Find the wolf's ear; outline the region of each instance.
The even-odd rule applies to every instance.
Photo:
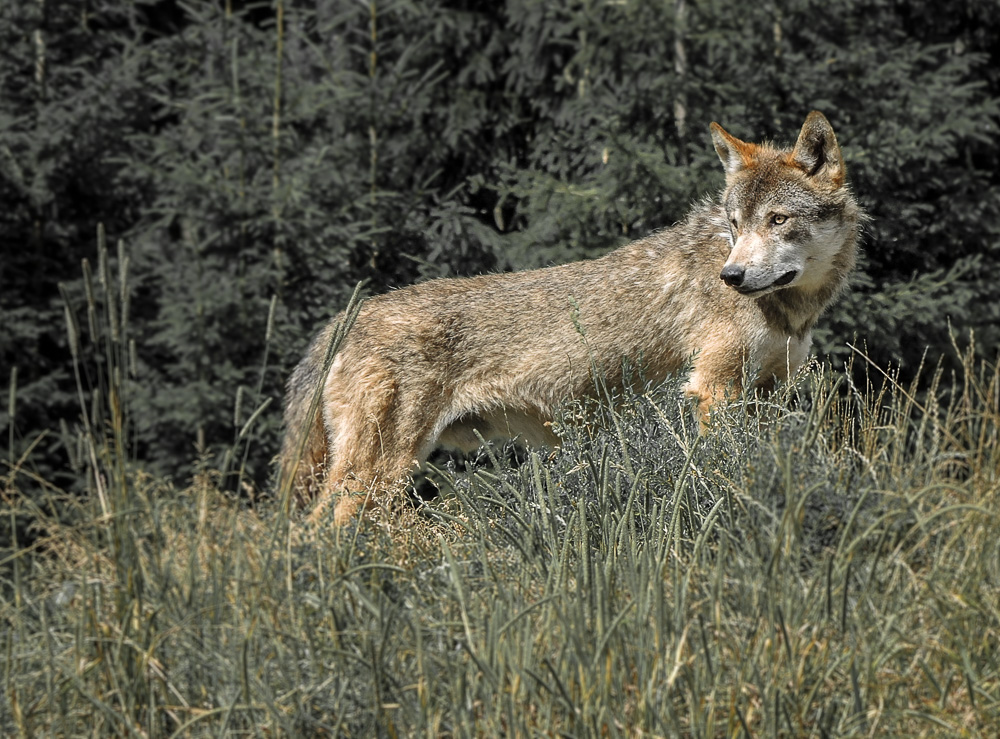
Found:
[[[750,162],[755,147],[734,137],[727,132],[717,123],[713,122],[710,127],[714,145],[718,155],[725,169],[727,177],[734,175],[747,167]]]
[[[795,146],[790,156],[791,163],[801,169],[810,177],[817,177],[828,180],[836,187],[842,186],[846,176],[846,169],[838,143],[831,125],[823,114],[814,110],[808,116],[801,130]]]

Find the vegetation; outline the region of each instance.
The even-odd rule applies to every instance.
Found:
[[[825,0],[673,2],[346,2],[335,0],[207,3],[37,0],[0,6],[0,380],[8,390],[0,421],[5,450],[0,456],[0,735],[223,735],[994,736],[1000,723],[1000,369],[1000,316],[993,278],[1000,266],[1000,65],[994,4]],[[698,435],[673,381],[565,409],[557,453],[488,447],[468,466],[444,457],[427,477],[441,494],[428,505],[381,501],[362,525],[311,532],[267,482],[279,432],[281,386],[315,328],[345,305],[360,281],[373,293],[421,279],[587,258],[674,221],[722,180],[705,131],[713,119],[743,138],[789,138],[811,108],[825,111],[838,131],[855,189],[872,218],[853,288],[817,331],[818,361],[768,401],[747,398],[716,415],[711,433]]]

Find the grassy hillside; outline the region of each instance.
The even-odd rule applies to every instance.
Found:
[[[720,411],[702,436],[680,398],[680,379],[567,408],[558,426],[565,444],[551,454],[489,447],[469,466],[428,471],[442,493],[427,506],[381,500],[367,519],[340,529],[307,527],[282,496],[259,496],[240,476],[257,419],[267,404],[258,390],[237,394],[232,445],[222,470],[203,467],[181,490],[144,472],[133,437],[134,350],[129,338],[126,257],[115,272],[103,247],[96,267],[85,266],[87,315],[66,314],[80,401],[80,427],[57,431],[78,477],[70,490],[59,488],[34,473],[30,452],[9,461],[2,481],[0,572],[0,734],[7,736],[757,736],[997,736],[1000,719],[1000,369],[976,358],[975,347],[955,351],[960,376],[930,375],[920,387],[904,388],[857,355],[872,379],[860,388],[851,382],[864,372],[811,366],[768,401],[749,398]],[[11,382],[7,412],[16,419],[17,386]]]
[[[570,407],[563,422],[564,447],[551,455],[490,449],[470,468],[431,471],[442,495],[420,510],[402,502],[380,505],[361,525],[308,532],[280,499],[251,500],[219,492],[217,471],[205,470],[180,491],[145,475],[127,454],[127,388],[116,380],[127,357],[109,331],[103,343],[106,377],[78,452],[88,495],[69,494],[32,479],[26,460],[13,460],[3,481],[5,530],[18,532],[2,559],[0,733],[12,736],[676,736],[996,736],[1000,722],[1000,418],[997,368],[966,355],[964,376],[931,380],[919,396],[874,372],[871,387],[850,387],[849,374],[813,366],[772,403],[740,404],[717,415],[709,434],[698,436],[672,382],[594,407]]]

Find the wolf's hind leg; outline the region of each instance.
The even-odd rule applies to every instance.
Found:
[[[363,394],[355,393],[346,403],[336,391],[328,393],[328,401],[324,409],[332,460],[329,464],[320,503],[309,518],[315,522],[322,517],[327,506],[335,500],[334,523],[340,526],[353,518],[362,504],[370,505],[372,493],[392,493],[402,489],[413,470],[424,461],[434,442],[432,437],[439,416],[443,411],[441,399],[421,388],[401,391],[395,379],[387,373],[375,381],[367,383]]]
[[[378,473],[379,461],[385,442],[381,419],[376,407],[343,401],[333,393],[329,393],[323,410],[327,435],[327,444],[330,451],[326,472],[321,488],[317,504],[309,516],[310,522],[317,523],[324,519],[328,507],[334,504],[334,524],[338,526],[346,524],[363,504],[367,507],[371,502],[371,494],[385,484]]]

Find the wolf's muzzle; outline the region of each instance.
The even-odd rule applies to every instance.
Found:
[[[798,275],[798,271],[792,270],[785,273],[771,284],[760,287],[749,287],[744,285],[746,277],[746,269],[737,263],[724,266],[720,274],[720,278],[729,286],[734,288],[740,293],[748,295],[764,291],[772,288],[785,286],[793,282]]]

